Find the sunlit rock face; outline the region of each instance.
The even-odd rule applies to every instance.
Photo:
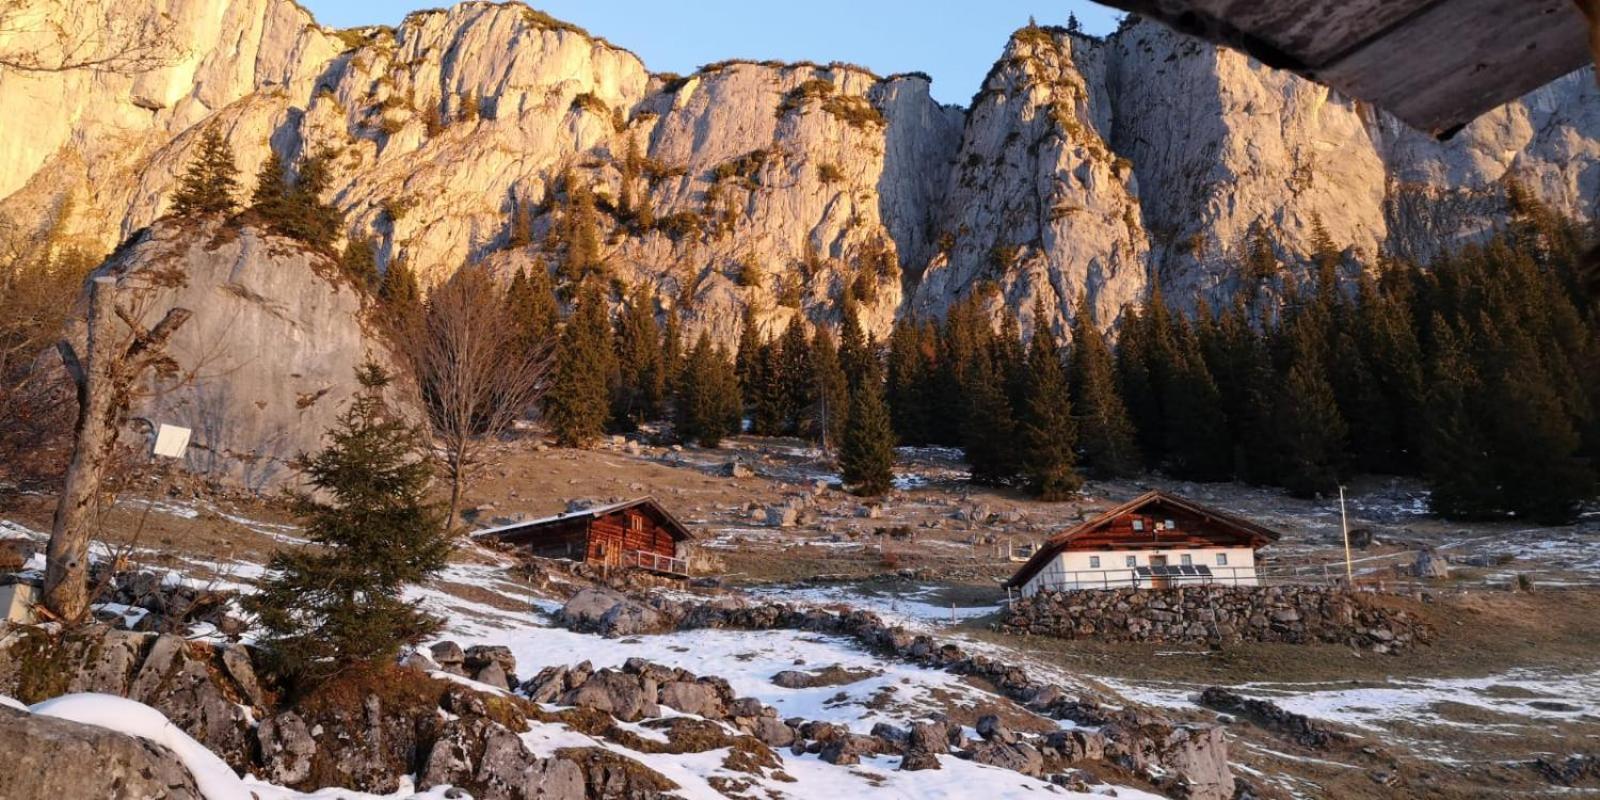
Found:
[[[731,344],[746,313],[774,334],[797,315],[813,323],[833,323],[846,292],[858,298],[864,325],[880,339],[899,316],[937,316],[958,299],[979,291],[992,315],[1010,308],[1027,320],[1036,299],[1057,331],[1081,296],[1108,328],[1157,281],[1184,301],[1231,294],[1250,230],[1264,227],[1281,261],[1302,263],[1318,224],[1360,264],[1386,253],[1421,259],[1480,235],[1504,219],[1503,182],[1511,176],[1561,211],[1587,218],[1600,191],[1600,96],[1589,73],[1572,75],[1483,117],[1448,142],[1435,142],[1325,88],[1143,21],[1102,40],[1055,29],[1026,28],[1010,38],[969,109],[936,103],[924,75],[880,77],[847,65],[728,62],[685,76],[654,74],[632,53],[523,6],[474,3],[413,14],[398,27],[333,32],[288,0],[127,0],[124,13],[170,17],[173,54],[159,69],[138,73],[0,73],[0,212],[26,227],[50,224],[82,244],[107,251],[165,213],[174,186],[206,126],[218,125],[234,147],[246,188],[272,149],[291,162],[314,150],[331,154],[335,177],[327,198],[345,212],[349,236],[376,240],[383,265],[403,257],[429,285],[472,263],[502,273],[559,262],[548,233],[559,221],[567,176],[594,187],[606,268],[619,285],[645,284],[680,312],[691,336],[703,329]],[[512,217],[526,209],[528,242],[511,248]],[[101,0],[72,6],[90,14]]]

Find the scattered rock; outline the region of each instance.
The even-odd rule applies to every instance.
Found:
[[[846,669],[836,664],[814,672],[787,670],[780,672],[773,676],[772,683],[783,688],[794,689],[801,689],[843,685],[857,682],[881,675],[881,671]]]

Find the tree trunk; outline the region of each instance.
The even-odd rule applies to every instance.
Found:
[[[78,413],[74,435],[74,450],[58,501],[48,548],[43,603],[53,614],[70,625],[82,620],[88,604],[89,541],[99,511],[102,477],[116,450],[122,417],[126,413],[132,384],[149,366],[171,363],[162,352],[168,339],[190,318],[191,312],[181,308],[171,308],[156,327],[147,331],[132,315],[114,305],[115,278],[99,277],[91,282],[85,358],[80,359],[70,344],[63,342],[57,346],[77,389]],[[118,353],[118,318],[133,333],[127,349]]]
[[[114,281],[109,278],[97,278],[91,284],[85,359],[78,360],[67,345],[61,351],[77,387],[78,411],[74,434],[75,446],[55,513],[48,547],[44,599],[45,607],[67,622],[79,620],[87,606],[88,542],[98,504],[99,490],[104,469],[115,449],[118,436],[115,381],[112,371],[115,317],[112,307]]]

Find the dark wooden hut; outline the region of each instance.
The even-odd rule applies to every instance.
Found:
[[[577,561],[604,567],[632,567],[658,573],[685,577],[690,574],[684,544],[694,538],[693,533],[651,496],[619,503],[583,509],[541,519],[507,525],[474,533],[475,538],[498,541],[521,548],[536,556]]]

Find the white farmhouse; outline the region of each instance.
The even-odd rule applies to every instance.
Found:
[[[1206,583],[1257,586],[1256,550],[1281,538],[1278,533],[1262,526],[1170,494],[1153,490],[1050,538],[1005,585],[1029,597],[1041,591],[1138,587],[1157,588]]]

